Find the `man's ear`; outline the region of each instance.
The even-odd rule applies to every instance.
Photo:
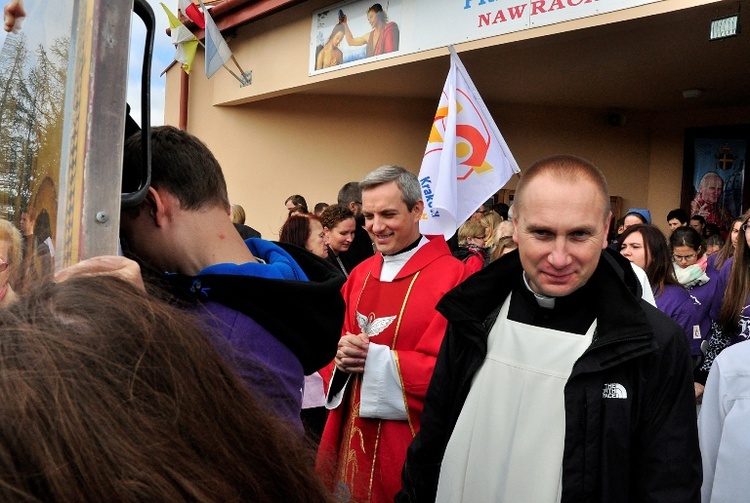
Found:
[[[412,210],[412,212],[414,212],[416,216],[418,221],[421,220],[422,215],[424,210],[424,203],[422,199],[421,199],[417,201]]]
[[[348,204],[348,206],[349,210],[356,214],[357,214],[357,208],[358,204],[356,202],[352,201]]]
[[[168,193],[160,189],[149,187],[149,191],[146,197],[146,204],[150,218],[152,218],[157,227],[163,227],[174,211],[174,204],[177,202],[175,197]]]

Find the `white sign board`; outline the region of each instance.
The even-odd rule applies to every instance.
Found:
[[[312,18],[309,69],[311,75],[372,61],[480,39],[517,31],[564,22],[658,2],[663,0],[393,0],[374,3],[370,0],[356,0],[342,2],[314,12]]]

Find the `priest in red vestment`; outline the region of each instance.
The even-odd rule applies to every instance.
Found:
[[[445,331],[447,322],[435,309],[436,302],[465,277],[464,265],[452,256],[443,236],[427,238],[421,235],[418,226],[423,210],[420,187],[415,175],[398,166],[384,166],[370,173],[361,183],[365,226],[379,253],[363,262],[352,271],[342,290],[346,305],[343,333],[330,377],[327,404],[330,412],[318,453],[317,470],[342,501],[373,502],[392,502],[401,485],[400,475],[408,446],[419,429],[425,395]]]

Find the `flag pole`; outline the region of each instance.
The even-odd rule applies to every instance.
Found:
[[[226,69],[240,84],[242,86],[247,84],[248,82],[245,78],[246,73],[239,64],[233,53],[230,52],[231,58],[239,70],[242,77],[237,76],[234,72],[227,67],[225,63],[222,63],[222,67]],[[205,15],[211,16],[203,2],[203,0],[198,0]],[[205,52],[205,45],[199,41]],[[208,25],[205,32],[207,32]]]
[[[228,71],[240,84],[244,84],[244,81],[238,76],[229,68],[225,65],[227,64],[222,64],[222,67]],[[198,38],[198,42],[201,47],[205,50],[205,44],[199,39]],[[238,64],[237,65],[238,67],[244,76],[244,71],[240,68]],[[232,59],[234,59],[234,55],[232,55]]]

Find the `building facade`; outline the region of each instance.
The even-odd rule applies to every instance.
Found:
[[[166,123],[182,126],[208,143],[226,172],[231,201],[245,207],[249,224],[274,240],[286,216],[284,201],[290,194],[302,194],[311,206],[320,201],[334,203],[339,187],[383,164],[397,164],[418,172],[449,64],[447,45],[453,44],[522,169],[537,158],[562,152],[587,158],[601,168],[609,180],[611,194],[621,198],[623,211],[630,207],[649,208],[657,225],[666,230],[666,212],[691,200],[698,170],[692,154],[696,140],[722,126],[721,137],[738,137],[731,145],[735,171],[743,170],[750,111],[750,33],[710,41],[711,21],[740,12],[740,24],[750,24],[750,0],[392,0],[378,3],[399,32],[397,47],[374,40],[359,46],[369,36],[368,9],[376,2],[315,0],[227,0],[214,2],[212,12],[241,69],[253,73],[250,85],[241,85],[228,71],[220,70],[209,81],[203,72],[204,50],[199,50],[189,77],[176,64],[167,73]],[[353,44],[342,34],[335,51],[325,51],[330,67],[323,68],[318,57],[344,18]],[[512,190],[517,182],[514,177],[504,189]],[[231,62],[226,65],[238,75],[238,66]],[[188,23],[200,39],[204,32]],[[716,153],[716,171],[724,167]]]

